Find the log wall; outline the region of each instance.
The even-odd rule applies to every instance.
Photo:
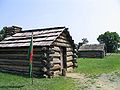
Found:
[[[81,58],[103,58],[105,55],[106,54],[102,51],[79,51],[78,56]]]
[[[76,66],[74,66],[76,62],[75,63],[74,55],[75,51],[74,53],[74,46],[72,46],[71,41],[70,43],[69,39],[66,34],[62,33],[55,41],[53,44],[54,48],[53,49],[55,52],[54,56],[55,55],[53,58],[54,67],[53,68],[54,72],[57,72],[58,75],[58,73],[61,74],[62,73],[61,70],[62,72],[61,67],[61,52],[60,54],[61,50],[61,47],[65,47],[66,49],[66,59],[67,69],[66,67],[67,72],[72,72],[74,67]]]
[[[27,59],[28,47],[23,47],[25,48],[21,47],[23,48],[10,48],[6,49],[2,48],[0,50],[0,70],[3,71],[15,73],[21,74],[23,73],[27,75],[29,74],[29,60]],[[51,61],[54,59],[50,56],[51,53],[55,53],[48,47],[34,47],[33,54],[33,74],[36,76],[41,76],[45,75],[50,76],[50,68],[53,66]]]

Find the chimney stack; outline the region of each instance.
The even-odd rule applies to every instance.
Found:
[[[22,28],[21,27],[13,26],[11,27],[3,27],[4,31],[5,29],[6,37],[9,37],[19,32],[21,32]]]

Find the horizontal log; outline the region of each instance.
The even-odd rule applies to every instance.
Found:
[[[67,44],[71,46],[72,45],[68,42],[64,40],[60,39],[56,39],[56,42],[59,43]]]
[[[68,44],[55,42],[54,45],[66,47],[70,47]]]
[[[13,61],[17,62],[15,61],[22,62],[28,62],[30,60],[23,58],[25,59],[12,59],[8,58],[10,59],[0,59],[0,63],[2,61],[6,61],[15,62]],[[42,58],[38,59],[37,60],[33,58],[33,62],[40,62],[45,60],[46,62],[46,60]]]
[[[11,66],[9,65],[14,66],[24,66],[28,67],[29,65],[29,61],[22,61],[19,60],[15,61],[0,61],[0,65],[6,65]],[[33,61],[33,67],[42,67],[46,64],[43,64],[40,62]]]
[[[70,44],[67,40],[61,39],[60,40],[59,38],[55,40],[58,42]]]
[[[6,65],[0,65],[0,68],[8,68],[12,70],[13,69],[14,69],[18,70],[16,69],[21,70],[29,70],[29,66],[25,67],[27,66],[16,66],[8,65],[10,66]],[[40,70],[40,68],[38,67],[33,67],[33,71],[36,70]]]
[[[67,39],[63,37],[62,37],[57,38],[65,41],[69,41]]]
[[[58,52],[53,53],[55,54],[50,54],[50,56],[55,57],[60,57],[60,53]]]
[[[3,59],[16,59],[27,60],[28,59],[27,55],[28,56],[27,54],[0,54],[0,58]],[[41,58],[44,59],[48,58],[41,54],[34,54],[33,57],[34,61],[35,59],[38,60],[40,59],[41,61]]]
[[[53,58],[53,63],[57,64],[58,62],[58,64],[61,63],[60,58]]]
[[[73,66],[73,62],[67,62],[67,67]]]
[[[26,58],[28,54],[0,54],[0,58],[2,55],[3,57],[6,56],[10,56],[11,57],[16,56],[20,57],[19,56],[23,57],[21,56],[26,56]],[[45,57],[44,53],[40,54],[33,54],[34,57]]]
[[[28,54],[28,51],[17,51],[13,50],[15,51],[0,51],[0,54]],[[33,51],[34,54],[38,54],[49,53],[54,53],[54,51]]]
[[[73,53],[74,52],[67,52],[67,55],[71,55],[72,57]]]
[[[71,52],[69,51],[73,52],[73,48],[71,47],[69,48],[67,48],[67,52]]]
[[[22,70],[24,69],[20,70],[22,69],[17,69],[4,67],[0,67],[0,71],[2,72],[6,72],[11,73],[22,75],[28,75],[29,77],[29,70]],[[36,76],[42,76],[43,74],[42,73],[44,72],[36,71],[34,69],[33,73],[33,77],[34,76],[38,75]]]
[[[0,65],[6,65],[10,66],[8,65],[17,66],[29,66],[29,62],[25,62],[15,61],[0,61]]]
[[[8,49],[4,48],[0,48],[0,52],[2,52],[6,51],[4,52],[9,51],[28,51],[28,47],[25,47],[21,48],[6,48]]]
[[[62,74],[61,73],[60,70],[56,70],[54,71],[53,71],[55,76],[58,75]]]
[[[60,70],[61,67],[60,64],[54,64],[54,67],[50,69],[53,70]]]
[[[74,60],[72,58],[68,58],[67,61],[68,62],[72,61],[71,62]]]
[[[14,53],[14,51],[21,52],[28,52],[29,47],[13,47],[9,48],[0,48],[0,52],[12,51],[11,52],[13,51]],[[48,48],[50,47],[42,47],[38,46],[40,47],[33,47],[34,52],[41,52],[43,51],[46,52],[50,50]]]
[[[73,72],[73,67],[68,67],[67,70],[67,72]]]
[[[67,38],[61,35],[60,34],[59,38],[65,40],[67,40]]]
[[[67,60],[73,60],[73,56],[69,56],[68,55]]]
[[[59,52],[60,52],[60,47],[54,46],[53,50]]]

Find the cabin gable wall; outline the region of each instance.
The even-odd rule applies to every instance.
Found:
[[[53,48],[55,52],[53,59],[54,66],[53,69],[56,75],[57,74],[62,74],[62,70],[61,70],[63,66],[62,65],[63,60],[62,62],[62,57],[63,53],[62,55],[63,52],[61,52],[63,48],[67,49],[64,51],[67,51],[63,54],[66,54],[66,58],[65,62],[66,64],[66,68],[65,68],[67,72],[72,72],[73,70],[74,64],[73,60],[75,59],[73,58],[74,52],[73,53],[74,49],[71,43],[68,39],[70,37],[66,37],[68,36],[64,33],[62,33],[55,41],[53,44],[54,48]]]

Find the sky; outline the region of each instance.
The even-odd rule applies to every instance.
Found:
[[[19,26],[23,28],[23,30],[30,29],[43,28],[60,26],[64,26],[70,29],[69,30],[69,31],[75,43],[81,42],[82,40],[82,38],[87,38],[90,44],[94,43],[98,43],[97,38],[100,34],[102,34],[107,31],[113,32],[117,32],[120,36],[120,0],[0,0],[0,29],[1,29],[5,26],[10,26],[14,25]]]

